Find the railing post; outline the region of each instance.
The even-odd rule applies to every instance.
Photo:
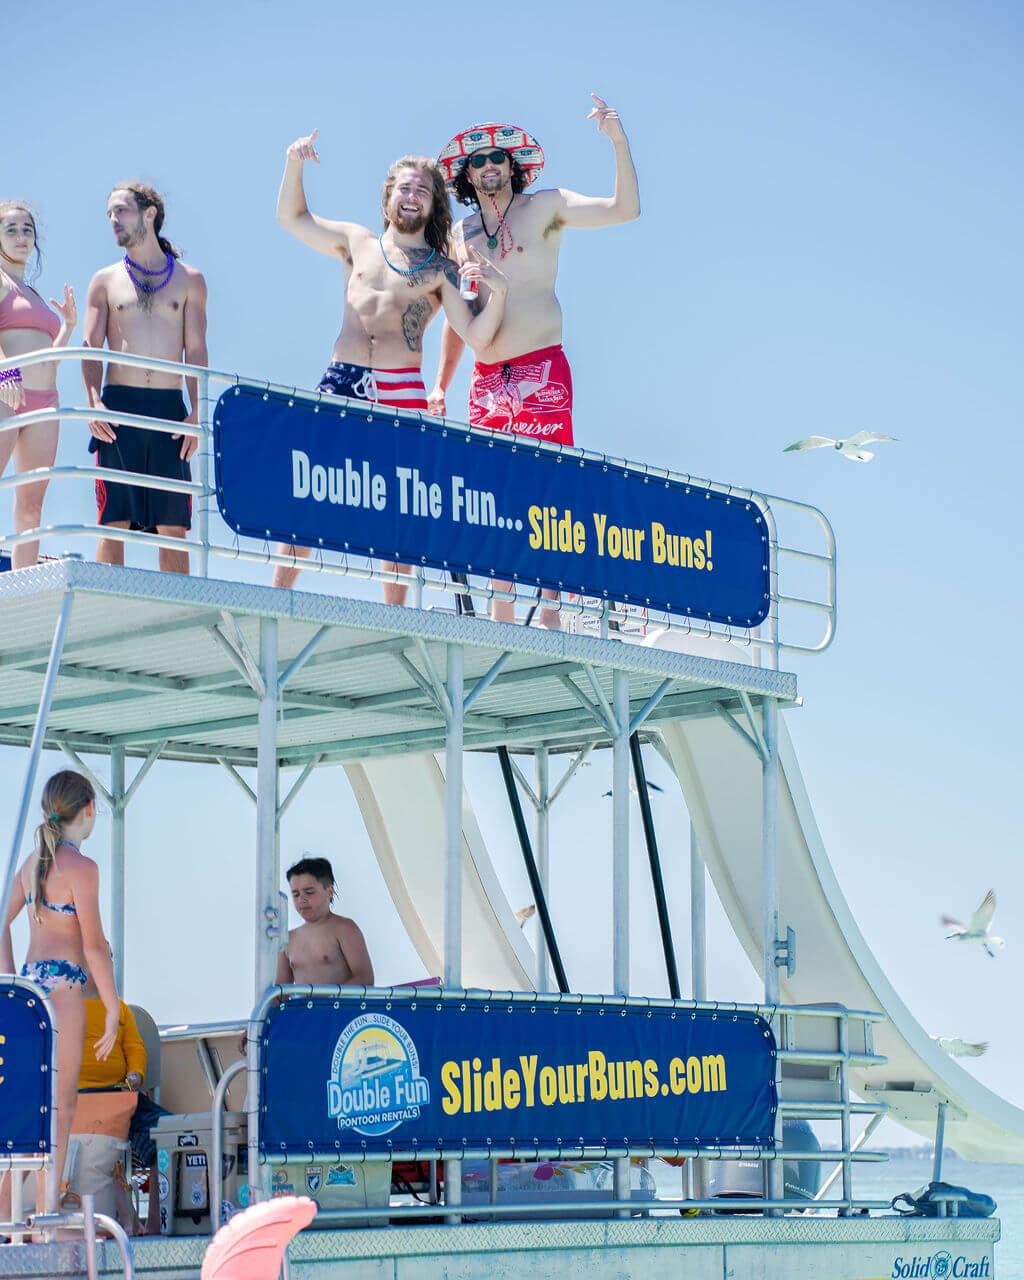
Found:
[[[209,576],[209,498],[205,492],[199,497],[198,525],[199,541],[198,558],[198,576],[205,578]],[[209,488],[210,455],[212,448],[212,437],[205,436],[200,438],[196,454],[198,475],[197,480],[204,490]],[[199,412],[197,416],[201,425],[208,430],[211,430],[212,416],[209,393],[209,373],[204,373],[197,378],[199,405]]]

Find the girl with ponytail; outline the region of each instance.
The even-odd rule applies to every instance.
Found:
[[[96,816],[95,793],[91,783],[79,773],[67,770],[54,774],[43,787],[42,804],[44,819],[37,829],[35,849],[15,875],[7,918],[0,939],[0,971],[15,973],[10,925],[24,907],[28,908],[30,937],[27,958],[19,973],[46,991],[57,1020],[58,1112],[57,1170],[62,1172],[77,1099],[77,1089],[84,1042],[85,1008],[83,989],[91,974],[105,1008],[104,1032],[95,1045],[97,1059],[105,1059],[116,1041],[120,1013],[109,947],[103,931],[98,898],[99,875],[96,863],[81,853],[80,846],[93,830]]]

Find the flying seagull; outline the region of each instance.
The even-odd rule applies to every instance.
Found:
[[[997,950],[1001,950],[1005,945],[1005,940],[990,934],[989,930],[996,903],[993,890],[989,890],[985,897],[966,925],[948,916],[941,916],[941,923],[952,930],[946,938],[966,943],[978,943],[983,946],[989,956],[994,957]]]
[[[514,913],[516,921],[521,927],[525,926],[526,922],[535,914],[536,908],[535,904],[532,903],[527,906],[518,910]]]
[[[860,431],[847,440],[839,440],[821,436],[809,436],[787,447],[783,452],[802,451],[825,447],[831,447],[847,460],[865,463],[874,458],[874,453],[863,449],[862,445],[879,442],[894,442],[897,438],[868,431]]]
[[[631,794],[636,797],[639,795],[635,779],[631,773],[629,783]],[[649,791],[658,792],[665,790],[657,784],[648,780],[646,784]],[[612,789],[602,794],[602,798],[613,796]]]
[[[933,1036],[932,1038],[942,1050],[952,1057],[980,1056],[988,1051],[989,1042],[967,1042],[958,1037],[951,1037]]]

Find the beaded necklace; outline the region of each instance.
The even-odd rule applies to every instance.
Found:
[[[502,260],[510,252],[514,245],[514,240],[494,197],[488,191],[487,197],[491,202],[498,221],[498,225],[493,235],[488,232],[481,207],[480,214],[482,228],[486,237],[487,247],[492,250],[500,246]],[[504,213],[508,214],[515,197],[514,192]]]
[[[424,261],[417,266],[407,269],[395,266],[389,259],[383,245],[382,237],[378,237],[380,248],[386,264],[396,273],[407,278],[407,283],[410,288],[414,286],[414,281],[410,278],[427,266],[435,255],[436,249],[432,247],[430,253]]]
[[[149,270],[131,260],[126,252],[123,261],[128,275],[134,285],[143,292],[152,294],[159,291],[167,285],[172,277],[175,265],[175,259],[171,253],[166,252],[166,261],[164,267],[153,270]],[[152,285],[146,283],[133,275],[133,271],[149,277],[165,276],[160,283]]]

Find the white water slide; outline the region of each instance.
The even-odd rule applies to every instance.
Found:
[[[864,1098],[888,1103],[890,1116],[925,1138],[935,1136],[937,1104],[946,1102],[945,1140],[965,1159],[1024,1163],[1024,1112],[984,1087],[933,1042],[901,1001],[865,941],[840,890],[823,845],[784,720],[780,717],[778,847],[781,928],[792,927],[796,935],[796,971],[791,979],[781,970],[781,994],[785,1004],[839,1002],[849,1008],[884,1012],[886,1021],[875,1026],[875,1051],[888,1059],[884,1066],[850,1070],[851,1086]],[[757,972],[762,973],[760,759],[722,718],[706,718],[661,726],[710,875],[733,928]]]
[[[780,922],[795,929],[797,966],[792,979],[782,973],[782,999],[787,1003],[840,1002],[849,1008],[882,1011],[887,1020],[875,1027],[875,1049],[887,1059],[886,1065],[851,1071],[851,1085],[862,1097],[887,1103],[892,1117],[923,1137],[934,1137],[938,1103],[946,1102],[945,1140],[966,1159],[1024,1162],[1024,1112],[989,1091],[951,1059],[930,1038],[904,1006],[866,944],[843,897],[823,847],[789,735],[781,718],[778,834]],[[721,718],[700,718],[661,726],[710,875],[736,934],[756,970],[761,973],[760,760]],[[442,973],[444,900],[444,774],[437,757],[422,754],[346,767],[389,891],[415,947],[430,975]],[[500,885],[469,802],[464,795],[464,971],[466,984],[498,989],[531,989],[537,963]]]

